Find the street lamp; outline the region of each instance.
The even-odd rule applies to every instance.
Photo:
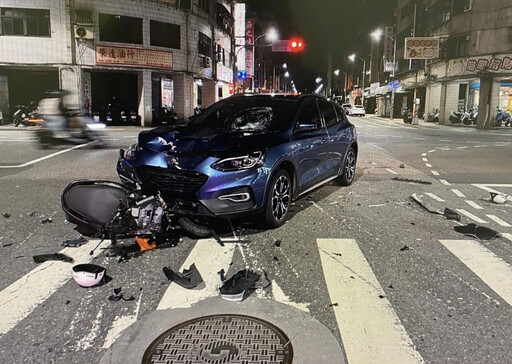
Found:
[[[261,38],[266,36],[266,40],[272,43],[274,41],[278,39],[278,33],[276,29],[274,28],[270,28],[269,30],[262,34],[258,36],[256,36],[253,42],[252,47],[253,52],[252,67],[253,73],[255,69],[254,63],[257,57],[256,56],[255,50],[256,42]],[[253,76],[253,81],[255,81],[254,78]]]
[[[347,74],[344,72],[338,69],[337,68],[334,72],[335,77],[336,76],[339,76],[340,72],[344,74],[344,87],[343,102],[345,102],[346,97],[347,79]]]
[[[277,78],[276,69],[280,67],[280,68],[287,69],[287,64],[285,63],[281,64],[283,65],[278,65],[273,68],[273,82],[272,86],[274,91],[278,85]]]
[[[353,54],[348,57],[351,62],[354,62],[356,57],[363,61],[363,69],[362,88],[362,104],[364,108],[364,95],[365,89],[364,91],[365,83],[366,64],[366,63],[365,59],[362,58],[357,56],[354,54]]]
[[[392,79],[392,90],[390,110],[390,118],[391,122],[393,120],[394,102],[394,98],[395,94],[394,89],[395,74],[396,58],[396,38],[389,35],[383,33],[382,29],[378,29],[371,33],[371,35],[375,40],[379,41],[381,36],[384,35],[393,41],[393,58]]]

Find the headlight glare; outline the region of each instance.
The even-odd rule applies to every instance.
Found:
[[[212,164],[212,168],[222,171],[232,171],[250,169],[259,167],[263,165],[264,157],[264,153],[260,151],[256,151],[247,155],[228,158],[223,159]]]

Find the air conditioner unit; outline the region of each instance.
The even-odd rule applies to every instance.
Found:
[[[211,58],[206,56],[204,56],[203,55],[202,62],[201,66],[207,68],[211,66]]]
[[[75,25],[74,30],[74,35],[76,39],[92,39],[94,38],[92,29],[88,27],[83,26]]]

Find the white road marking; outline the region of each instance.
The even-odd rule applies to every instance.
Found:
[[[386,169],[389,173],[397,175],[398,173],[393,170],[389,168],[386,168]]]
[[[512,305],[512,285],[509,283],[512,282],[512,267],[492,252],[474,240],[440,240],[441,243],[453,254],[459,259],[481,279],[493,290],[510,305]]]
[[[463,209],[457,209],[458,212],[475,221],[481,224],[485,224],[487,223],[486,221]]]
[[[464,197],[462,198],[466,197],[462,192],[457,189],[451,189],[452,192],[459,197]]]
[[[232,260],[236,244],[232,243],[227,243],[222,247],[215,239],[201,239],[196,242],[196,244],[179,270],[180,272],[194,264],[200,273],[205,284],[205,288],[198,290],[189,290],[171,282],[158,305],[157,310],[162,310],[172,308],[186,308],[190,307],[195,303],[209,297],[218,296],[221,283],[218,272],[222,268],[227,270]]]
[[[108,349],[111,346],[124,330],[136,322],[140,308],[142,296],[142,290],[135,309],[134,314],[121,316],[116,316],[113,321],[106,336],[103,346],[104,349]]]
[[[100,325],[102,320],[103,314],[103,308],[100,308],[99,312],[98,312],[94,321],[93,321],[91,329],[88,331],[86,335],[76,342],[75,346],[75,350],[86,350],[91,348],[94,344],[94,342],[98,335],[100,330]]]
[[[428,158],[423,157],[422,159],[424,162],[428,162]]]
[[[447,180],[443,179],[439,179],[440,182],[445,185],[449,186],[451,185]]]
[[[424,363],[422,357],[415,349],[413,343],[387,298],[383,296],[384,292],[366,259],[353,239],[316,239],[331,303],[338,303],[332,307],[334,311],[349,364],[386,363]]]
[[[436,176],[437,176],[441,175],[436,171],[432,170],[431,173]]]
[[[416,140],[422,140],[423,141],[427,139],[424,138],[415,137],[411,139]]]
[[[451,140],[445,139],[439,139],[440,142],[451,142]]]
[[[501,233],[502,236],[511,241],[512,241],[512,234],[508,233]]]
[[[481,142],[477,141],[464,141],[467,143],[475,144],[479,144]]]
[[[443,147],[440,147],[439,150],[446,151],[452,150],[451,149],[451,148],[447,146]]]
[[[478,210],[482,210],[484,208],[473,201],[469,200],[465,200],[466,203],[472,207]]]
[[[499,187],[512,188],[512,184],[471,184],[476,187],[484,190],[489,192],[498,193],[500,194],[503,193],[491,187]],[[511,199],[510,196],[509,199]]]
[[[498,217],[494,215],[491,215],[487,214],[486,216],[490,218],[492,220],[499,224],[500,226],[505,227],[511,227],[511,225],[506,222]]]
[[[432,198],[437,201],[441,202],[445,202],[446,201],[436,195],[432,193],[426,193],[424,194]]]
[[[486,145],[476,145],[473,147],[478,148],[483,148],[488,146]]]
[[[22,168],[42,161],[56,156],[70,151],[76,149],[84,147],[94,142],[89,142],[89,143],[77,145],[67,149],[59,151],[43,157],[18,165],[14,165],[0,166],[0,169],[4,168]]]
[[[29,273],[22,277],[0,292],[0,305],[2,314],[0,316],[0,334],[5,334],[18,324],[22,320],[28,316],[37,306],[49,297],[72,277],[72,264],[59,261],[47,261],[39,265]],[[95,252],[93,256],[88,255],[92,246],[96,246],[99,240],[90,240],[89,243],[76,248],[65,248],[58,252],[74,258],[74,264],[89,263],[93,257],[97,256],[102,250],[110,244],[110,241],[104,241]]]
[[[432,165],[429,163],[425,163],[425,166],[429,168],[432,168]]]
[[[428,153],[432,153],[436,152],[436,150],[429,150]]]
[[[426,157],[427,155],[427,153],[422,153],[422,157]]]
[[[469,147],[467,146],[461,146],[459,147],[455,148],[457,149],[466,149]]]

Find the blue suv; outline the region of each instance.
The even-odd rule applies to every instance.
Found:
[[[153,194],[158,193],[174,211],[192,217],[220,217],[231,218],[249,214],[256,214],[261,217],[267,227],[278,227],[284,223],[288,215],[291,202],[302,195],[332,180],[346,186],[354,181],[358,148],[355,126],[350,123],[340,106],[317,95],[235,95],[214,104],[190,120],[185,127],[162,127],[140,133],[136,144],[125,150],[121,150],[117,170],[122,182],[133,187],[141,188],[144,193]]]

